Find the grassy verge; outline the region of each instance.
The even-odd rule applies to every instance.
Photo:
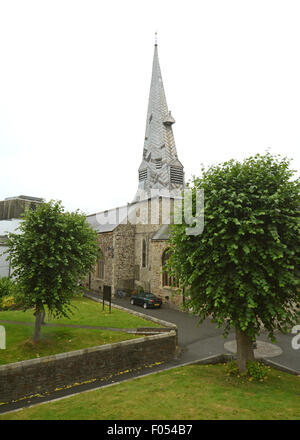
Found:
[[[55,402],[41,405],[31,408],[1,416],[0,419],[39,420],[58,419],[62,420],[71,419],[87,420],[92,419],[115,420],[190,420],[207,419],[211,420],[226,419],[248,419],[252,420],[267,419],[271,420],[286,419],[300,419],[300,378],[271,369],[269,380],[265,383],[255,382],[243,382],[239,379],[226,376],[224,365],[211,365],[207,366],[193,365],[163,372],[110,387],[82,394]]]
[[[120,332],[112,331],[107,331],[79,328],[73,328],[42,326],[41,335],[41,340],[37,345],[32,342],[34,327],[16,324],[4,324],[6,331],[6,350],[0,350],[0,365],[8,363],[56,354],[104,344],[112,343],[134,338],[136,336]],[[108,306],[102,311],[102,304],[96,302],[86,298],[82,297],[73,299],[73,313],[69,318],[54,319],[46,315],[46,323],[66,324],[85,325],[116,328],[158,327],[160,326],[150,321],[145,320],[120,310],[112,308],[110,314]],[[21,321],[33,324],[35,319],[32,310],[24,311],[0,311],[0,320],[15,321]]]
[[[100,326],[120,328],[152,327],[160,327],[160,326],[150,321],[146,320],[112,307],[110,314],[107,305],[103,311],[102,309],[102,304],[99,303],[84,297],[74,298],[72,302],[73,308],[73,314],[71,314],[69,319],[67,318],[54,319],[46,315],[46,322],[49,323],[72,324],[83,325]],[[0,311],[0,320],[5,320],[29,322],[34,322],[33,310],[29,310],[25,312],[21,311]]]
[[[34,328],[29,326],[5,324],[6,334],[6,350],[0,350],[0,365],[40,357],[101,345],[113,343],[135,338],[135,335],[113,331],[103,331],[78,328],[48,327],[42,327],[42,336],[39,343],[33,343],[32,338]]]

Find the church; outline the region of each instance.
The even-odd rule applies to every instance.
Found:
[[[153,293],[161,298],[163,302],[175,305],[181,302],[181,295],[174,295],[174,281],[163,269],[168,257],[168,245],[169,225],[177,202],[181,203],[182,193],[185,187],[184,174],[184,169],[178,157],[172,127],[175,121],[171,113],[168,109],[159,62],[157,41],[155,41],[150,90],[146,120],[146,127],[142,160],[138,170],[138,189],[130,204],[87,216],[88,223],[97,231],[100,254],[94,273],[90,274],[87,282],[89,289],[96,292],[103,291],[103,285],[111,285],[113,296],[117,290],[126,289],[130,291],[142,289]]]

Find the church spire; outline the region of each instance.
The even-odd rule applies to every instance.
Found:
[[[150,196],[151,189],[156,189],[162,194],[167,192],[176,193],[181,192],[184,186],[184,179],[183,166],[178,160],[172,126],[176,122],[168,108],[163,83],[159,61],[158,53],[157,32],[155,38],[154,52],[152,68],[152,73],[148,105],[143,155],[143,159],[139,169],[139,192],[145,192],[143,198]]]

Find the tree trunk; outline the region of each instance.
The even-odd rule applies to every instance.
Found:
[[[41,320],[41,325],[46,325],[45,320],[45,316],[46,314],[45,309],[42,313]]]
[[[253,347],[253,342],[251,337],[249,336],[244,332],[237,328],[236,329],[237,352],[237,365],[238,363],[239,372],[241,373],[245,371],[247,367],[247,361],[253,361],[255,360]]]
[[[34,338],[34,342],[39,342],[40,338],[41,329],[42,319],[42,311],[38,310],[35,313],[35,325]]]

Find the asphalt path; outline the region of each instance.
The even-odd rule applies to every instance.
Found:
[[[199,318],[186,312],[172,308],[164,303],[160,309],[144,309],[139,306],[130,304],[129,298],[114,298],[113,302],[128,309],[136,311],[176,324],[178,328],[178,342],[183,351],[181,359],[183,363],[204,358],[212,355],[230,352],[224,348],[224,343],[230,341],[235,340],[235,332],[231,331],[226,339],[222,336],[223,330],[217,328],[215,323],[208,319],[199,325]],[[292,346],[292,340],[295,335],[291,334],[283,334],[275,332],[276,340],[275,345],[279,346],[282,350],[282,354],[268,359],[285,367],[296,371],[300,373],[300,348],[296,350]],[[266,332],[262,331],[257,340],[271,343]]]

